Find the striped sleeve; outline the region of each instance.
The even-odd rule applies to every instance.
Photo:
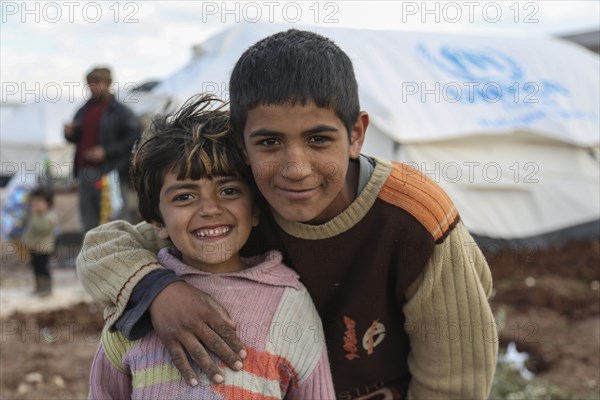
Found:
[[[497,359],[498,341],[496,325],[487,299],[491,295],[492,283],[491,272],[480,250],[462,223],[458,223],[443,242],[437,244],[433,255],[426,266],[424,272],[408,289],[406,302],[403,309],[406,318],[405,327],[411,346],[408,362],[412,378],[408,394],[409,399],[486,399],[491,389]]]
[[[291,400],[319,399],[322,400],[336,399],[335,395],[326,347],[322,345],[321,356],[316,366],[308,377],[289,392],[285,398]]]
[[[93,361],[90,375],[89,386],[89,390],[88,399],[113,399],[118,400],[131,398],[131,378],[129,374],[115,368],[106,355],[102,343],[100,343]]]
[[[101,341],[103,353],[106,358],[111,365],[120,372],[127,373],[127,368],[123,366],[123,361],[127,352],[134,346],[132,345],[139,343],[139,341],[130,341],[119,331],[112,332],[107,329],[107,327],[104,327],[101,337]]]
[[[289,383],[283,393],[287,393],[286,398],[303,399],[334,399],[335,395],[321,320],[306,288],[302,285],[299,290],[291,288],[286,289],[272,321],[280,328],[273,331],[266,348],[272,353],[281,355],[285,361],[279,368],[288,371],[284,375],[290,376]]]

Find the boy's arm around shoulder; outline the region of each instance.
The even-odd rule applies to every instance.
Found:
[[[134,226],[125,221],[114,221],[99,226],[89,231],[86,235],[80,252],[76,261],[78,275],[82,284],[94,299],[106,307],[105,313],[106,321],[110,326],[121,316],[129,300],[132,290],[141,279],[151,271],[162,268],[156,257],[158,250],[169,243],[158,239],[151,224],[144,222]]]
[[[486,399],[491,389],[497,359],[498,339],[496,327],[488,299],[492,291],[492,279],[490,270],[483,255],[461,221],[460,221],[443,242],[437,244],[434,252],[423,273],[408,289],[404,312],[406,318],[405,329],[410,338],[411,350],[408,360],[412,378],[408,394],[408,399]]]

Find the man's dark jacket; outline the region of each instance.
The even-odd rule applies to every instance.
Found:
[[[111,98],[104,111],[101,118],[99,130],[99,145],[103,147],[105,151],[105,158],[100,167],[103,174],[112,170],[118,168],[120,178],[129,181],[129,167],[133,145],[140,135],[140,124],[138,119],[130,109],[111,96]],[[89,106],[91,100],[78,110],[74,117],[75,125],[75,134],[68,141],[77,144],[82,134],[80,125],[87,107]],[[78,167],[74,162],[74,170],[75,176],[78,176]],[[79,147],[76,148],[75,161],[77,160],[77,154]]]

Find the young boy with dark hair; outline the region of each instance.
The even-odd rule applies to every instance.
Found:
[[[201,382],[191,388],[173,367],[168,352],[154,331],[137,341],[128,340],[120,333],[105,329],[92,367],[89,398],[116,399],[225,398],[229,399],[254,398],[283,399],[331,398],[335,395],[320,320],[306,289],[298,282],[298,275],[283,264],[281,252],[275,250],[250,258],[240,258],[238,252],[249,237],[252,227],[258,225],[259,209],[254,203],[250,172],[239,152],[230,150],[236,146],[229,125],[228,112],[222,110],[223,103],[209,97],[191,98],[176,114],[157,119],[146,133],[134,154],[131,172],[133,184],[139,197],[139,211],[143,218],[153,226],[158,238],[172,241],[174,247],[163,248],[157,255],[161,265],[189,284],[208,293],[224,305],[236,322],[247,351],[246,366],[243,373],[232,373],[226,368],[224,376],[218,379],[222,384],[213,383],[196,367]],[[288,330],[291,324],[312,328],[292,333]]]
[[[231,122],[259,189],[271,208],[250,240],[252,248],[280,248],[309,291],[323,321],[337,398],[458,398],[463,399],[488,398],[497,359],[497,338],[493,316],[487,300],[492,290],[491,274],[485,259],[461,221],[454,204],[440,187],[409,166],[359,154],[369,122],[368,113],[360,111],[357,86],[351,62],[347,55],[330,40],[315,33],[292,30],[271,35],[250,47],[237,62],[230,78]],[[160,246],[147,232],[147,226],[118,222],[97,228],[86,237],[86,244],[92,247],[104,242],[93,263],[80,256],[77,263],[86,288],[108,307],[107,322],[131,337],[143,334],[143,324],[149,317],[188,382],[194,379],[184,349],[196,360],[204,359],[202,342],[235,370],[244,354],[239,340],[230,336],[212,342],[209,334],[232,321],[205,294],[195,293],[196,301],[207,304],[203,309],[177,306],[182,296],[192,296],[188,288],[158,266],[154,254]],[[125,264],[114,261],[114,247],[126,240],[132,247],[118,253]],[[219,376],[220,370],[208,364],[209,376]]]

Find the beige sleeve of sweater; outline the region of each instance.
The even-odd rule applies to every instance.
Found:
[[[491,389],[497,359],[498,341],[496,326],[488,301],[492,288],[491,272],[481,252],[463,224],[459,223],[445,240],[436,246],[434,254],[420,277],[409,287],[404,311],[406,319],[405,328],[410,338],[411,350],[408,361],[412,379],[408,393],[408,399],[487,399]]]
[[[78,256],[76,262],[78,276],[83,286],[94,299],[105,306],[104,315],[107,324],[112,325],[122,315],[134,287],[146,274],[161,267],[157,260],[156,255],[159,249],[169,244],[158,239],[151,224],[144,222],[134,226],[124,221],[114,221],[94,228],[86,234],[81,251]]]

